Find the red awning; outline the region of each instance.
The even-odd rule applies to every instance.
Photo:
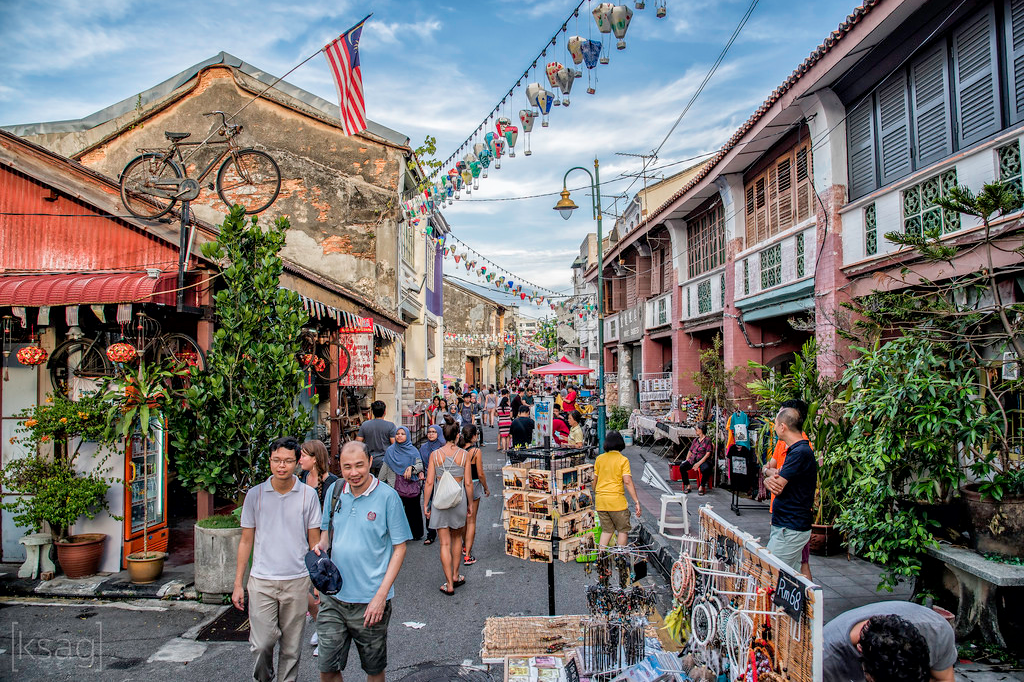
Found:
[[[0,275],[0,305],[33,307],[90,304],[142,303],[148,302],[174,306],[176,302],[177,272],[160,272],[155,278],[143,273],[93,274]],[[197,299],[194,286],[186,290],[186,305],[195,306]],[[193,278],[186,277],[187,284]]]

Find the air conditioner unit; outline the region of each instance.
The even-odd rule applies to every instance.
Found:
[[[1020,363],[1017,355],[1014,351],[1003,352],[1002,361],[1002,367],[1001,376],[1004,381],[1016,381],[1020,376]]]

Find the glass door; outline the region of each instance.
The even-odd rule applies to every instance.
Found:
[[[145,444],[141,434],[137,432],[130,439],[127,477],[129,482],[130,523],[128,527],[129,536],[135,536],[144,530],[147,520],[150,528],[164,522],[164,478],[165,474],[164,459],[165,435],[162,421],[153,419],[150,425],[150,432]]]

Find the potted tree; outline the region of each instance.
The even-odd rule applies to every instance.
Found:
[[[19,494],[0,506],[14,513],[15,522],[40,532],[45,522],[54,538],[58,562],[66,576],[74,578],[96,574],[102,555],[106,534],[94,533],[71,535],[71,527],[81,518],[93,518],[102,511],[109,511],[106,495],[113,480],[106,478],[103,466],[109,454],[100,459],[93,470],[85,473],[76,470],[76,462],[82,441],[104,441],[105,423],[103,417],[107,404],[101,396],[90,394],[75,400],[58,393],[49,395],[44,404],[29,408],[20,414],[19,436],[12,438],[12,443],[19,442],[30,454],[26,457],[12,460],[0,472],[0,484],[7,491]],[[75,451],[68,453],[68,439],[79,438]],[[52,456],[44,455],[41,451],[50,446],[53,450]]]
[[[107,395],[111,404],[107,414],[108,434],[124,439],[138,433],[143,444],[143,462],[148,460],[149,434],[164,418],[168,403],[177,399],[172,389],[176,380],[188,373],[189,369],[183,362],[171,358],[161,363],[147,365],[141,361],[137,369],[127,364],[123,372],[114,382],[114,386]],[[153,583],[162,574],[166,553],[148,550],[149,504],[143,504],[143,550],[126,555],[126,560],[131,581],[138,584]],[[142,470],[142,490],[146,493],[152,473],[147,465]]]

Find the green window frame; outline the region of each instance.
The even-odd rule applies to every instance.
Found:
[[[876,207],[873,203],[864,208],[865,242],[865,255],[870,256],[877,255],[878,248]]]
[[[935,200],[948,194],[957,184],[956,168],[953,168],[925,180],[902,191],[903,209],[903,223],[905,235],[922,236],[933,230],[938,230],[940,234],[947,234],[959,230],[961,225],[959,213],[946,211],[933,204]]]
[[[776,244],[763,250],[759,253],[760,261],[760,276],[761,290],[765,290],[771,288],[780,284],[782,279],[782,269],[781,244]]]

